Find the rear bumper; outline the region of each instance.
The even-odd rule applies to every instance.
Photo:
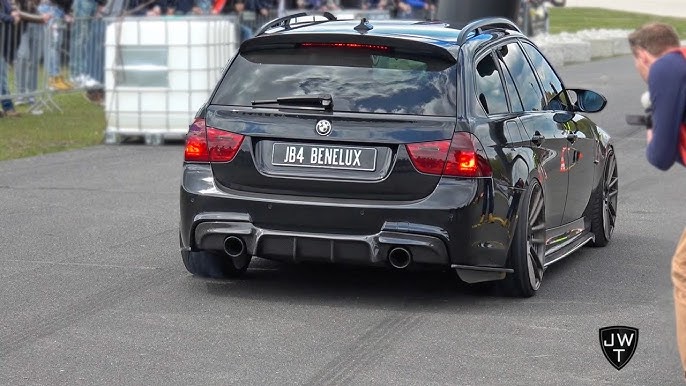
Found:
[[[395,247],[404,247],[410,251],[413,263],[448,265],[448,254],[444,242],[436,237],[418,234],[406,233],[385,230],[373,235],[351,235],[279,231],[260,228],[248,222],[214,221],[205,221],[196,225],[194,235],[194,244],[201,250],[223,250],[224,240],[229,236],[236,236],[242,239],[250,255],[266,257],[276,260],[292,262],[311,261],[338,263],[350,263],[372,265],[385,265],[389,251]]]
[[[225,237],[238,236],[245,242],[248,253],[265,258],[284,261],[315,261],[378,265],[386,264],[388,253],[392,247],[404,247],[410,251],[414,263],[484,272],[505,272],[513,221],[504,221],[506,215],[513,217],[516,211],[508,207],[508,190],[486,185],[494,183],[489,179],[442,179],[432,194],[421,200],[413,202],[349,200],[263,194],[238,191],[216,186],[210,165],[185,164],[180,199],[180,228],[182,251],[199,250],[222,250]],[[483,222],[490,215],[503,221]]]

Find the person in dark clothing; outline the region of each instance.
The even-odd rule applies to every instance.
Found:
[[[408,19],[425,19],[429,10],[430,3],[426,0],[404,0],[397,2],[398,12],[398,17]]]
[[[635,59],[635,63],[641,77],[648,83],[653,109],[653,121],[654,127],[648,131],[649,138],[647,150],[647,157],[650,163],[661,170],[668,170],[676,161],[683,164],[684,160],[679,157],[678,150],[674,145],[679,143],[680,125],[684,120],[684,111],[686,104],[686,60],[679,50],[680,43],[677,35],[668,32],[673,30],[670,26],[659,24],[649,24],[630,35],[630,43]]]
[[[16,48],[16,41],[15,36],[18,30],[18,24],[21,20],[20,14],[19,10],[15,9],[10,0],[0,0],[0,50],[3,58],[8,62],[12,63]]]
[[[359,8],[364,9],[371,9],[386,10],[396,6],[393,1],[385,0],[361,0]],[[348,8],[352,6],[346,6],[345,3],[341,3]]]
[[[647,159],[652,165],[661,170],[666,170],[676,163],[685,164],[686,158],[686,102],[686,49],[681,49],[679,38],[674,28],[666,24],[658,23],[650,23],[629,34],[629,43],[633,53],[636,67],[640,75],[648,84],[653,113],[653,127],[647,131]],[[686,229],[684,231],[672,259],[672,269],[671,273],[674,290],[674,299],[676,318],[676,329],[677,341],[685,377],[686,377]]]
[[[9,0],[0,0],[0,88],[0,103],[2,106],[0,113],[0,117],[5,116],[18,116],[13,103],[9,96],[8,78],[9,64],[13,60],[14,52],[16,48],[16,40],[15,35],[18,31],[17,26],[21,19],[19,11],[13,8]]]
[[[318,11],[333,11],[340,10],[340,7],[335,0],[304,0],[302,4],[303,8],[306,9]]]
[[[119,15],[116,11],[113,15],[120,16],[160,16],[162,13],[162,7],[166,5],[166,1],[164,0],[159,1],[155,0],[122,0],[123,9],[121,10]],[[118,8],[117,6],[112,8]]]
[[[253,29],[255,26],[256,15],[254,10],[250,10],[246,12],[247,8],[244,0],[230,0],[222,1],[220,0],[215,3],[212,13],[215,14],[219,14],[236,15],[238,18],[241,42],[252,37],[254,33]]]
[[[38,5],[38,0],[19,0],[17,3],[23,28],[21,28],[19,44],[16,52],[14,68],[15,74],[15,89],[20,94],[36,93],[38,89],[38,72],[40,63],[43,53],[45,29],[45,23],[49,20],[51,16],[47,14],[40,14],[37,9]],[[15,101],[15,105],[26,103],[34,104],[35,100],[34,96],[27,97],[19,96]],[[33,109],[32,113],[37,113],[41,110]]]
[[[209,0],[161,0],[158,4],[162,5],[163,10],[162,14],[173,15],[201,15],[210,13],[211,4]]]
[[[245,10],[249,12],[253,12],[256,16],[254,22],[256,26],[260,26],[268,22],[276,17],[276,12],[278,8],[278,0],[245,0]]]

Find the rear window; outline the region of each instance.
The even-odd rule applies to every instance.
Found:
[[[334,111],[354,112],[452,116],[456,116],[456,69],[454,64],[440,59],[400,56],[384,51],[356,48],[303,47],[257,51],[240,54],[232,64],[219,86],[211,104],[234,106],[250,106],[253,100],[266,100],[290,96],[332,94]]]

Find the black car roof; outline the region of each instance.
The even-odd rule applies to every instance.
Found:
[[[332,14],[316,15],[302,13],[281,18],[268,23],[258,31],[255,37],[243,43],[241,50],[265,44],[271,44],[277,41],[298,41],[315,38],[320,42],[337,39],[343,39],[348,42],[359,41],[367,41],[370,45],[388,38],[398,42],[402,42],[415,47],[428,45],[455,54],[455,47],[463,44],[470,38],[489,28],[503,28],[520,32],[518,27],[509,20],[501,18],[490,18],[477,20],[461,28],[456,28],[447,23],[435,21],[399,20],[371,20],[363,19],[337,20]]]

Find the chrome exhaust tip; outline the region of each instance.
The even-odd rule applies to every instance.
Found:
[[[236,236],[228,236],[224,241],[224,250],[229,257],[235,258],[243,255],[246,249],[245,244],[242,239]]]
[[[388,261],[394,268],[401,269],[407,268],[410,264],[412,259],[411,258],[411,254],[408,249],[401,247],[392,248],[388,254]]]

